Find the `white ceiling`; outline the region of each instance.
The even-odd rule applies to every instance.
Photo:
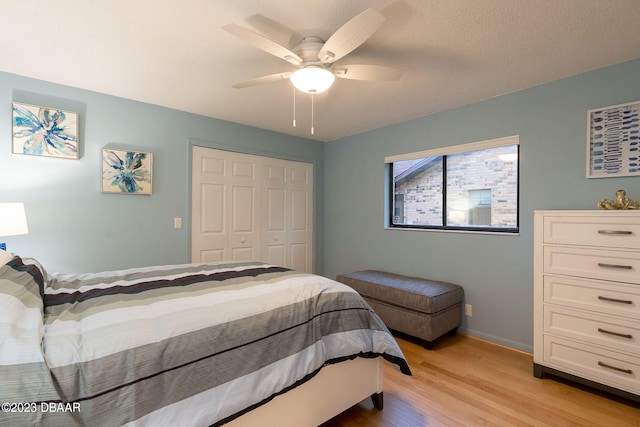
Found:
[[[86,89],[320,141],[330,141],[621,62],[640,58],[640,0],[302,0],[0,0],[0,70],[7,72]],[[390,65],[406,70],[399,81],[369,82],[338,79],[326,96],[316,96],[315,135],[310,134],[311,109],[308,95],[297,95],[297,128],[293,128],[293,90],[289,80],[243,89],[232,89],[233,84],[265,75],[293,70],[290,64],[249,45],[220,28],[232,22],[260,32],[283,45],[294,47],[300,36],[313,35],[326,39],[340,26],[370,6],[385,15],[386,23],[366,42],[339,62]]]

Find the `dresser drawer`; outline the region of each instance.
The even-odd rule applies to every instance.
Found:
[[[605,346],[612,350],[629,353],[633,355],[640,354],[640,324],[636,321],[603,315],[556,306],[546,305],[544,311],[544,327],[545,333],[551,333],[574,339],[585,341],[590,344]]]
[[[544,276],[544,303],[559,305],[573,308],[596,311],[603,314],[623,316],[640,321],[640,286],[560,276]]]
[[[630,252],[609,250],[589,249],[566,246],[544,246],[544,274],[550,273],[630,283],[640,284],[640,252]]]
[[[616,217],[616,213],[612,213],[605,218],[601,216],[567,217],[559,217],[549,216],[544,218],[544,242],[549,243],[596,246],[618,248],[640,249],[640,222],[637,217]]]
[[[640,394],[640,359],[611,351],[597,349],[588,345],[557,337],[546,335],[544,339],[544,365],[557,369],[636,394]]]

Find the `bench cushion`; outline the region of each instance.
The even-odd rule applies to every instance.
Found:
[[[383,301],[390,304],[423,313],[432,314],[449,308],[457,304],[461,304],[463,297],[463,287],[450,283],[400,275],[376,270],[364,270],[356,272],[342,274],[337,276],[336,280],[350,286],[366,298],[377,301]]]

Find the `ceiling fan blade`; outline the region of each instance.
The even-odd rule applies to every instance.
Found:
[[[241,88],[245,88],[267,83],[283,80],[289,79],[291,72],[285,72],[283,73],[279,73],[260,77],[250,80],[233,85],[232,87],[240,89]]]
[[[289,49],[266,37],[260,34],[236,24],[229,24],[222,27],[223,29],[250,44],[270,54],[280,58],[295,65],[300,65],[303,59]]]
[[[282,46],[296,46],[304,38],[301,34],[290,28],[261,14],[256,14],[245,18],[245,22],[253,29],[257,32],[264,35]]]
[[[369,8],[353,18],[336,31],[326,42],[321,49],[318,56],[322,63],[329,64],[343,57],[355,49],[363,43],[376,32],[385,21],[385,17],[373,9]]]
[[[338,78],[356,80],[382,81],[389,80],[398,80],[403,75],[404,71],[396,68],[376,65],[356,64],[352,65],[345,65],[333,68],[333,74]]]

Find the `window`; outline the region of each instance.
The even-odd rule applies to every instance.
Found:
[[[518,232],[519,178],[519,136],[499,139],[385,158],[390,174],[389,200],[391,217],[388,223],[392,227],[509,232]]]

